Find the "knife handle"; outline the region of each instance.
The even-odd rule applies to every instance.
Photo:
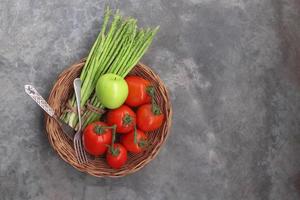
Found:
[[[55,113],[55,112],[45,100],[37,91],[32,85],[25,85],[24,88],[25,88],[25,92],[42,108],[49,116],[53,117]]]

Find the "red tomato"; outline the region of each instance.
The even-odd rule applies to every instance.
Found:
[[[127,83],[128,87],[128,96],[125,102],[125,104],[130,105],[128,106],[134,107],[142,105],[151,102],[151,96],[149,95],[149,91],[151,87],[153,88],[150,84],[150,82],[149,81],[137,76],[127,76],[125,79]]]
[[[111,129],[107,128],[104,128],[108,126],[106,123],[100,122],[95,122],[90,124],[84,129],[83,136],[83,142],[85,150],[92,155],[97,156],[101,155],[105,153],[107,149],[107,145],[111,144],[112,138],[112,133]]]
[[[125,105],[120,106],[122,107],[108,111],[107,118],[107,122],[110,126],[115,125],[117,126],[116,131],[119,133],[125,133],[129,132],[133,130],[136,123],[136,116],[134,112],[133,112],[131,108]]]
[[[156,106],[153,107],[152,104],[146,104],[139,107],[136,114],[137,116],[137,125],[139,129],[146,132],[147,131],[153,131],[159,128],[162,124],[164,119],[164,115],[161,113],[160,109]]]
[[[113,150],[111,146],[107,152],[106,157],[107,162],[112,168],[117,169],[121,168],[126,162],[127,160],[127,152],[126,148],[122,145],[118,143],[116,143],[115,142]]]
[[[139,130],[136,130],[136,142],[135,139],[135,132],[133,131],[129,133],[122,136],[121,138],[121,142],[128,151],[134,153],[139,153],[145,150],[145,146],[146,147],[148,143],[147,139],[147,135],[143,132]]]

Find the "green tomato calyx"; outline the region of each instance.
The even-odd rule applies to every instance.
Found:
[[[154,100],[152,103],[152,113],[155,115],[160,115],[162,113],[160,108],[159,107],[155,102]]]
[[[123,125],[128,125],[132,123],[133,121],[133,119],[128,113],[126,114],[125,115],[122,120],[123,120]]]
[[[148,146],[149,142],[147,140],[143,139],[138,142],[138,146],[141,148],[144,148]]]
[[[110,146],[109,150],[112,155],[114,156],[118,156],[120,153],[120,149],[117,147]]]
[[[154,86],[151,85],[147,87],[146,90],[147,94],[152,98],[154,98],[155,94],[155,91]]]
[[[96,125],[94,128],[94,132],[98,135],[100,135],[104,133],[105,131],[105,127],[99,126],[101,125]]]

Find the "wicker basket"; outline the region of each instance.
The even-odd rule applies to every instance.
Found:
[[[130,154],[129,152],[127,163],[120,169],[116,170],[111,168],[106,164],[105,157],[94,158],[90,157],[88,163],[82,165],[77,162],[73,145],[71,140],[67,138],[60,128],[56,121],[47,115],[46,115],[45,119],[47,134],[50,143],[60,156],[64,160],[78,170],[92,175],[98,177],[121,177],[136,172],[150,162],[155,157],[166,140],[167,136],[168,136],[171,124],[172,112],[171,104],[167,90],[160,78],[148,67],[140,63],[134,67],[134,68],[130,74],[134,74],[143,77],[151,82],[156,87],[156,99],[165,116],[165,120],[162,126],[158,130],[148,133],[150,144],[144,152],[139,154]],[[68,99],[73,92],[73,80],[78,77],[84,65],[85,60],[81,60],[81,61],[73,65],[61,73],[50,94],[48,102],[58,115],[60,115]]]

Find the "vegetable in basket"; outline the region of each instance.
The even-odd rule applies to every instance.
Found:
[[[114,127],[108,127],[107,123],[102,122],[98,121],[100,122],[95,122],[88,125],[84,130],[83,135],[83,139],[84,149],[90,154],[94,156],[98,156],[103,154],[105,153],[107,149],[109,144],[111,144],[112,138],[112,130],[110,130]]]
[[[135,130],[130,132],[130,133],[123,135],[122,134],[121,141],[121,142],[126,149],[130,152],[133,153],[140,153],[144,151],[148,145],[149,144],[147,135],[142,131],[140,130],[136,130],[135,128]]]
[[[146,132],[149,131],[153,131],[157,129],[162,125],[164,118],[164,116],[159,107],[155,104],[146,104],[139,107],[136,113],[137,119],[137,125],[139,129]]]
[[[136,125],[136,115],[131,108],[125,105],[122,105],[122,106],[118,108],[113,110],[109,110],[107,114],[107,123],[110,125],[116,125],[116,132],[119,133],[127,133],[133,130],[135,125]]]
[[[119,169],[120,168],[126,163],[127,159],[127,151],[125,147],[122,144],[116,143],[111,146],[107,152],[106,157],[106,158],[108,165],[115,169]]]
[[[129,92],[128,95],[128,96],[125,102],[128,105],[132,107],[134,107],[149,103],[151,102],[151,95],[149,95],[149,93],[151,94],[153,87],[148,80],[146,80],[138,76],[127,76],[125,79],[127,83]]]

